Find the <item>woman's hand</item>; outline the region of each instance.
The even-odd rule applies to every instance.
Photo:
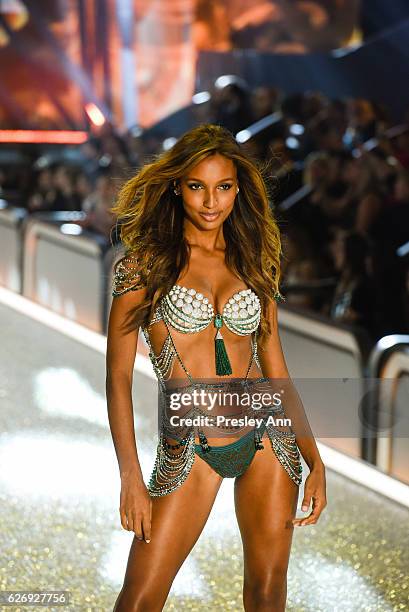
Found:
[[[307,511],[310,505],[311,500],[312,498],[312,510],[309,516],[292,520],[294,526],[302,526],[316,523],[321,513],[327,504],[326,495],[326,485],[325,468],[323,464],[311,469],[310,473],[306,479],[304,487],[304,495],[302,505],[302,510]]]
[[[151,536],[152,501],[146,486],[138,474],[134,472],[121,474],[120,514],[122,527],[126,530],[133,531],[139,540],[145,539],[146,544],[150,542]]]

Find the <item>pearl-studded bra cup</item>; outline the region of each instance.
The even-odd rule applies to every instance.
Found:
[[[161,313],[164,319],[176,330],[186,333],[198,332],[204,330],[212,321],[215,315],[213,306],[206,297],[195,289],[174,285],[167,295],[165,295],[161,304]],[[229,330],[239,335],[247,335],[253,333],[257,328],[260,321],[261,311],[259,298],[250,288],[235,293],[224,306],[222,313],[223,321]]]
[[[206,320],[213,318],[214,314],[214,307],[204,295],[192,288],[188,288],[178,285],[174,285],[167,296],[175,307],[185,314],[194,318]],[[224,318],[239,321],[247,320],[260,312],[260,302],[258,297],[251,289],[247,288],[236,293],[228,300],[223,309],[222,314]]]

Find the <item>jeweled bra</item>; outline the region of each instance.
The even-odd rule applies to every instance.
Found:
[[[150,349],[150,357],[156,373],[160,379],[164,380],[171,368],[175,356],[177,356],[188,377],[191,378],[178,354],[170,332],[169,326],[183,333],[197,333],[207,328],[212,321],[217,330],[215,337],[215,367],[217,375],[224,376],[232,373],[231,366],[220,329],[224,324],[233,333],[244,336],[252,334],[258,330],[261,314],[260,300],[254,291],[249,288],[234,293],[223,307],[222,313],[215,313],[213,306],[203,294],[191,288],[176,284],[171,289],[160,301],[156,308],[148,327],[161,320],[165,323],[168,330],[168,334],[159,355],[155,355],[150,342],[148,329],[142,328],[146,340]],[[130,254],[120,259],[115,266],[112,295],[117,296],[130,291],[145,287],[140,275],[135,255]],[[256,338],[252,342],[252,353],[258,365],[257,345]],[[278,292],[273,296],[276,300],[285,298]]]
[[[208,299],[194,289],[178,285],[174,285],[170,291],[163,299],[162,309],[174,328],[185,333],[197,332],[206,328],[215,317],[214,308]],[[255,331],[259,325],[261,308],[259,298],[250,288],[236,292],[228,301],[223,308],[221,315],[215,315],[221,317],[227,328],[234,333],[241,335],[247,335]]]

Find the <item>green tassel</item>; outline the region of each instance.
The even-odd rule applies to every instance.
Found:
[[[220,329],[223,324],[222,315],[216,314],[214,322],[214,326],[218,329],[217,333],[215,337],[215,356],[216,374],[220,376],[232,374],[232,370],[222,335]]]

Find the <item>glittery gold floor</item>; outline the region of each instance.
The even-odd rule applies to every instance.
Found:
[[[0,304],[2,331],[0,369],[0,535],[0,569],[1,589],[14,590],[60,589],[71,592],[71,604],[65,608],[3,607],[4,610],[42,610],[111,611],[122,582],[129,548],[133,534],[122,530],[118,514],[119,484],[116,461],[107,421],[104,390],[105,378],[105,360],[103,355]],[[288,578],[288,612],[389,612],[408,609],[409,559],[408,511],[328,470],[328,505],[318,525],[295,529]],[[241,541],[234,517],[232,480],[224,480],[204,532],[173,583],[165,611],[241,611],[242,566]],[[138,449],[144,475],[148,477],[152,466],[156,436],[156,385],[149,377],[135,374],[134,399]]]

